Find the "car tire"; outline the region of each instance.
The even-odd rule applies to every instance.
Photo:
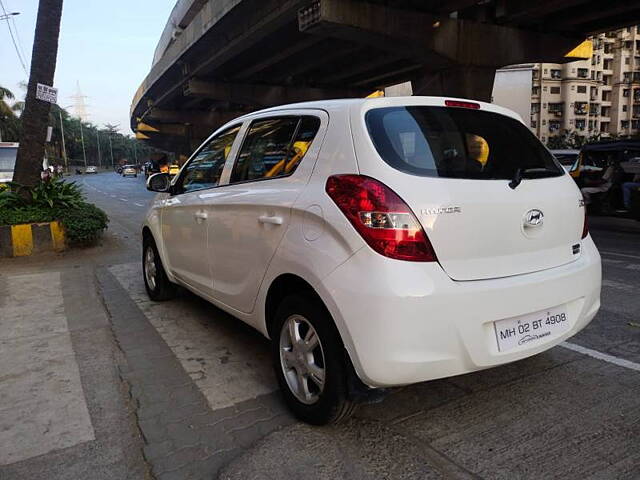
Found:
[[[356,404],[349,399],[348,391],[347,354],[339,334],[329,313],[319,300],[311,296],[292,295],[285,298],[276,311],[272,333],[272,359],[275,372],[284,401],[296,417],[305,422],[316,425],[334,424],[348,419],[354,412]],[[307,336],[312,328],[318,340],[317,345],[313,350],[305,350],[315,342],[305,342]],[[294,348],[292,338],[292,329],[296,330],[300,340]],[[318,384],[318,378],[322,378],[322,388]]]
[[[165,301],[174,298],[176,294],[177,285],[169,281],[164,268],[154,240],[150,235],[145,235],[143,242],[143,250],[142,265],[144,282],[147,293],[151,300],[158,301]]]
[[[133,178],[137,178],[137,174],[133,176],[135,177]]]

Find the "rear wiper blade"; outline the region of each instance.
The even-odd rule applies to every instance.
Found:
[[[557,171],[545,168],[517,168],[512,179],[509,184],[510,188],[514,189],[518,187],[524,178],[543,178],[549,176],[555,176],[559,174]]]
[[[520,184],[522,180],[522,174],[524,170],[521,168],[517,168],[512,179],[508,184],[510,188],[515,190]]]

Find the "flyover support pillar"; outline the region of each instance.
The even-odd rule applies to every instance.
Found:
[[[474,99],[476,100],[490,102],[491,100],[496,69],[495,67],[475,66],[470,66],[456,66],[441,70],[425,73],[412,79],[413,95],[426,95],[445,96]]]

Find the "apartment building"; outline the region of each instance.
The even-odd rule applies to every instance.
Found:
[[[529,117],[531,130],[546,144],[550,138],[565,132],[572,132],[587,137],[599,134],[603,137],[612,135],[627,136],[640,134],[640,25],[606,33],[593,36],[593,56],[589,59],[562,64],[544,63],[513,66],[498,70],[494,99],[498,103],[508,106],[516,103],[514,99],[504,99],[496,89],[505,82],[503,77],[515,77],[517,71],[521,78],[523,68],[531,71],[530,94],[531,98],[530,111],[521,114],[525,120]],[[521,94],[527,95],[521,87]]]

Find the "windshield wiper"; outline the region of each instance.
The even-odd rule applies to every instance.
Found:
[[[517,168],[512,179],[508,184],[510,188],[515,190],[520,184],[522,180],[522,174],[524,170],[525,169],[519,168]]]
[[[509,188],[514,189],[518,187],[524,178],[540,178],[556,176],[561,175],[558,171],[546,168],[517,168],[512,179],[509,183]]]

